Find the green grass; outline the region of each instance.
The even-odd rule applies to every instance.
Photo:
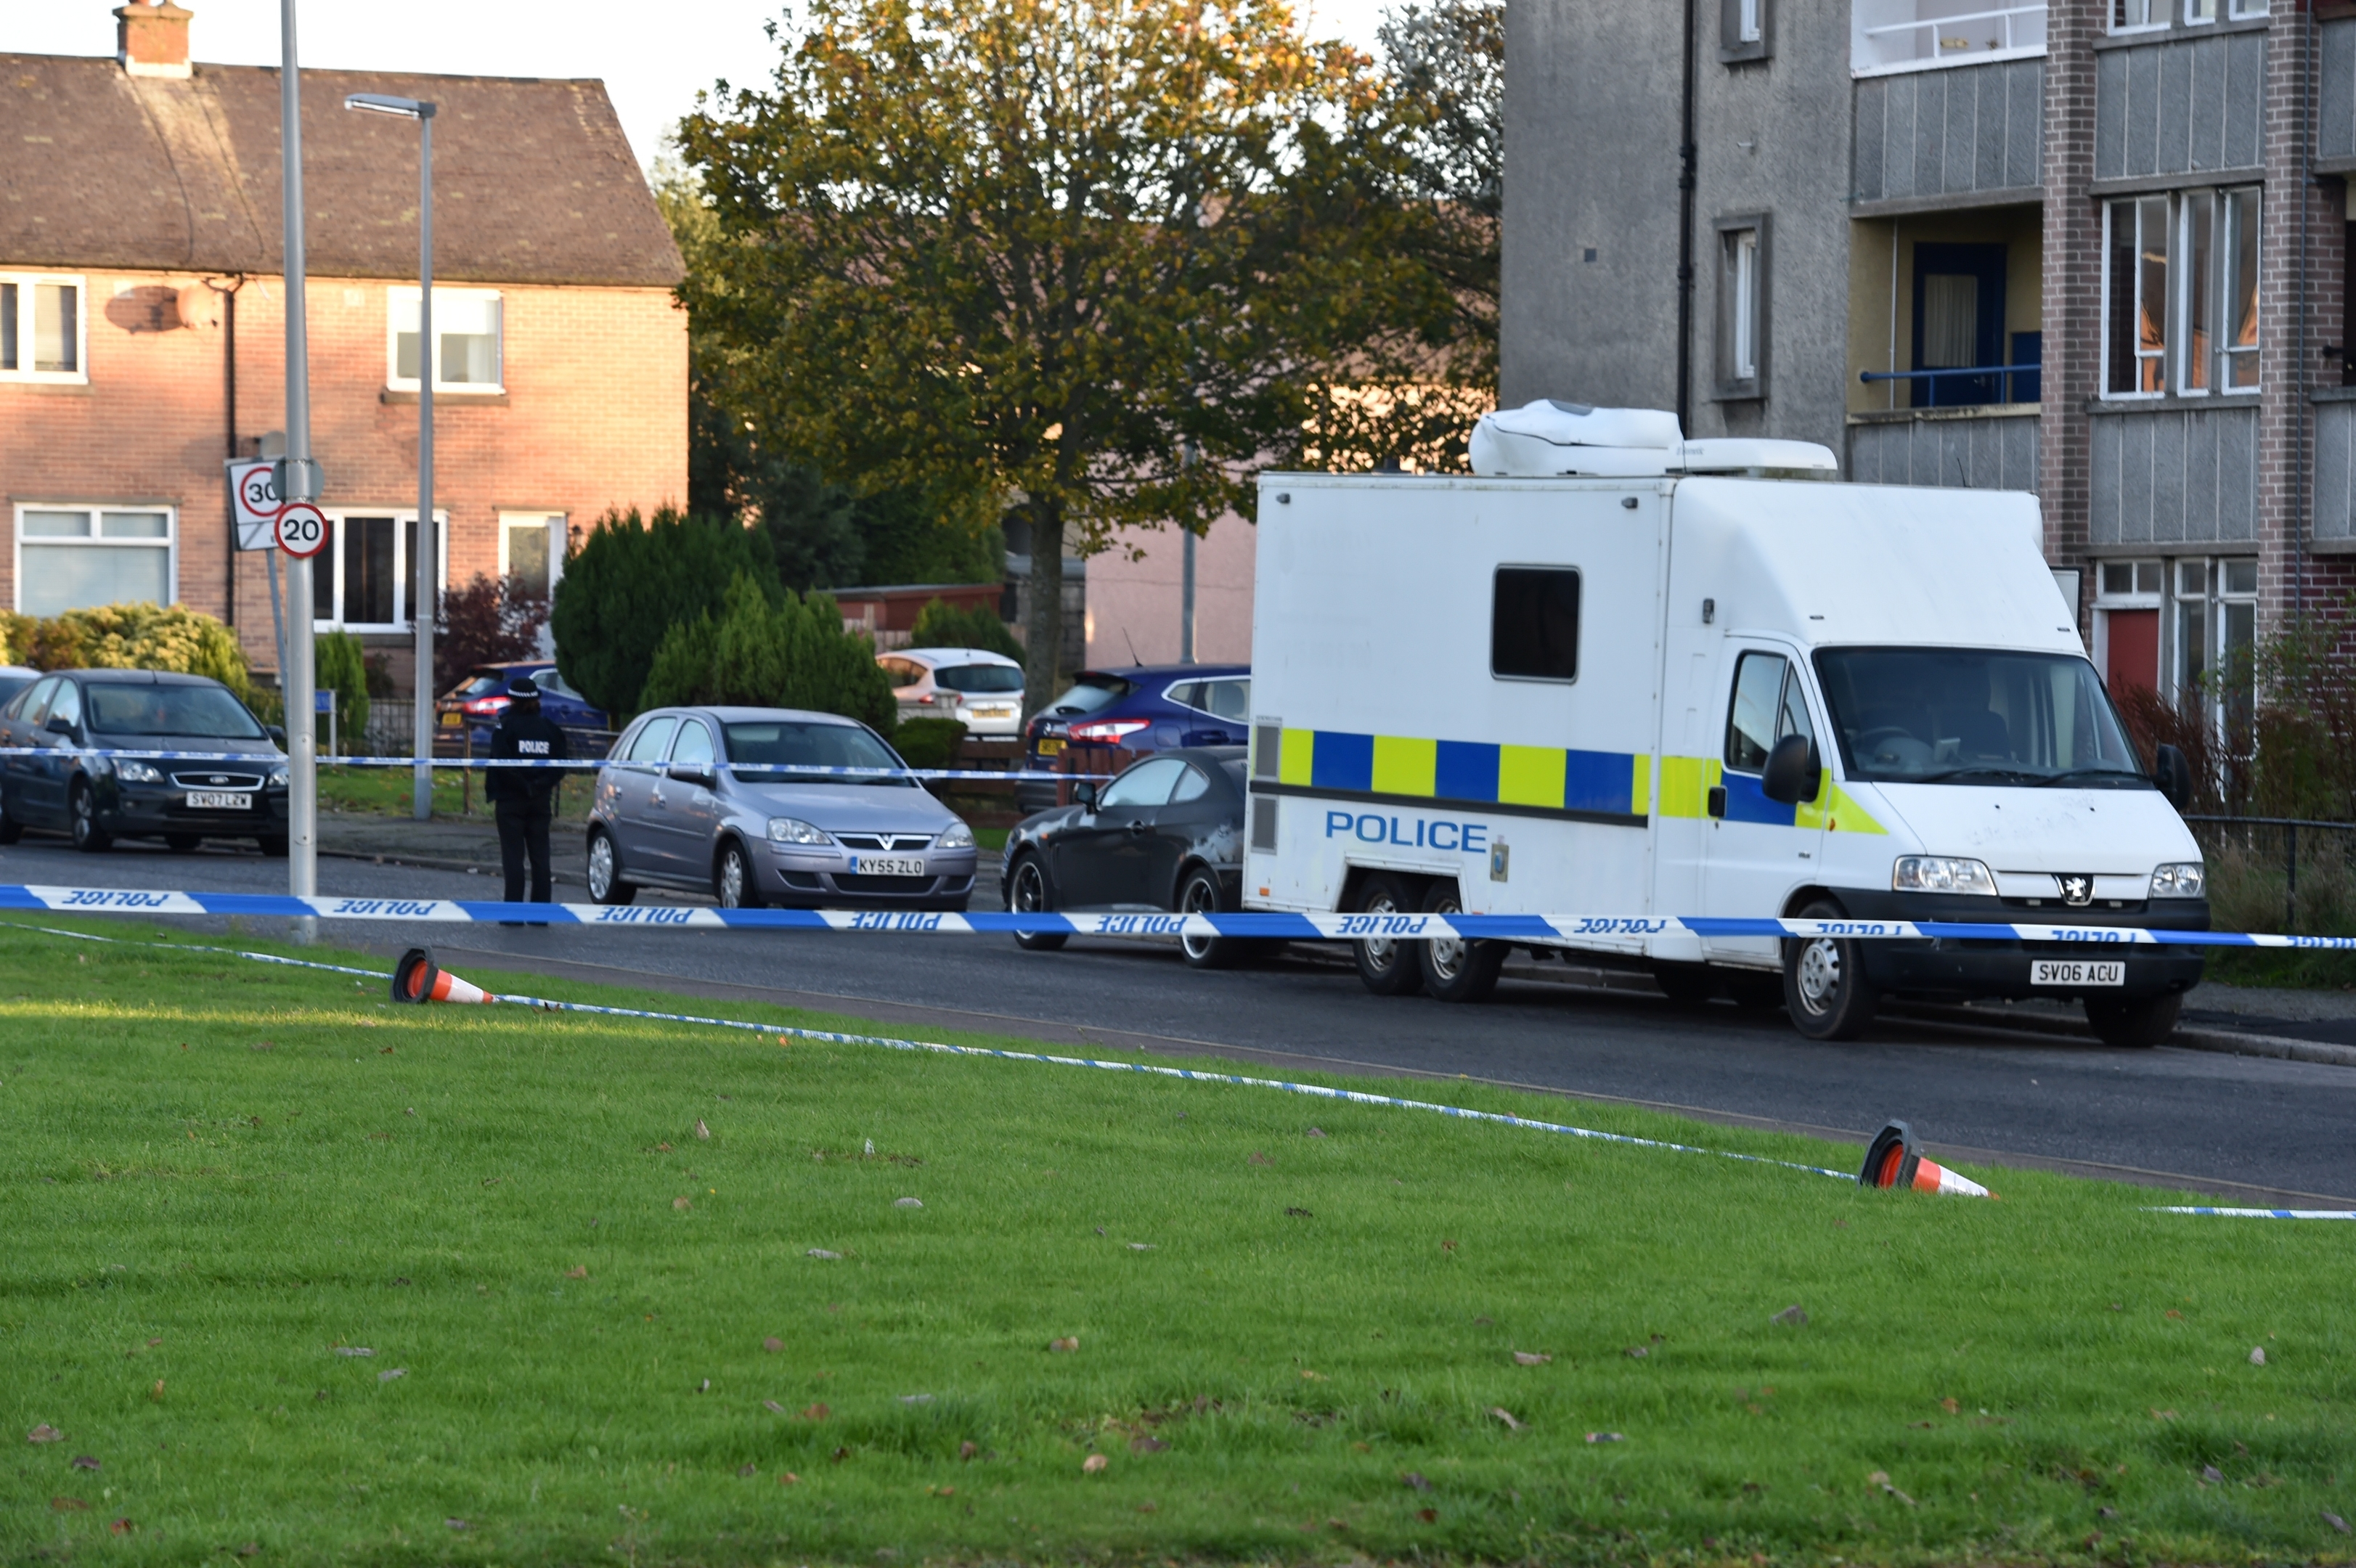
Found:
[[[0,930],[0,1538],[7,1553],[192,1563],[255,1543],[262,1562],[691,1563],[1176,1557],[1858,1562],[2345,1560],[2351,1544],[2321,1515],[2356,1513],[2349,1228],[2148,1214],[2151,1190],[1984,1169],[1999,1203],[1878,1193],[1799,1172],[1235,1087],[509,1009],[390,1008],[375,982]],[[1454,1083],[1453,1102],[1846,1167],[1855,1150]],[[775,963],[823,962],[819,938],[777,939]],[[626,1001],[629,996],[545,981],[545,993]]]
[[[409,817],[413,803],[413,773],[408,768],[360,768],[329,767],[319,770],[319,804],[329,809]],[[491,807],[482,793],[483,773],[476,771],[469,788],[458,769],[437,767],[434,773],[434,808],[437,816],[455,817],[469,814],[488,819]],[[586,772],[566,777],[559,786],[557,811],[559,817],[585,818],[594,787]]]

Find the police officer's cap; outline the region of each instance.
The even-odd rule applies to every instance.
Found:
[[[539,699],[541,695],[540,686],[527,676],[513,681],[509,688],[509,696],[515,700],[530,700]]]

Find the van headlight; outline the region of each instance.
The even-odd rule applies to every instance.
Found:
[[[973,849],[976,841],[969,827],[961,820],[954,823],[936,839],[933,848],[940,850]]]
[[[2201,862],[2163,864],[2156,869],[2151,879],[2150,897],[2155,899],[2203,897],[2205,891],[2205,869]]]
[[[1895,863],[1892,880],[1893,891],[1994,896],[1997,891],[1992,875],[1984,863],[1976,859],[1940,857],[1912,856],[1900,858]]]
[[[800,845],[822,846],[830,843],[827,834],[803,820],[787,817],[768,818],[767,837],[774,842]]]

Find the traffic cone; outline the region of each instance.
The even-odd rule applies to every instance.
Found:
[[[1987,1189],[1937,1164],[1916,1149],[1910,1125],[1902,1122],[1892,1122],[1884,1128],[1869,1147],[1858,1179],[1861,1185],[1879,1189],[1901,1188],[1937,1194],[1992,1198]]]
[[[498,997],[437,966],[430,948],[418,948],[406,951],[395,967],[391,994],[394,1002],[423,1004],[427,1002],[492,1003]]]

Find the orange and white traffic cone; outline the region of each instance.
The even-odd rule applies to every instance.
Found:
[[[391,992],[394,1002],[422,1004],[428,1002],[493,1003],[497,997],[438,967],[430,948],[415,948],[405,953],[396,966]]]
[[[1870,1146],[1858,1179],[1861,1185],[1879,1189],[1900,1188],[1937,1194],[1988,1198],[1994,1196],[1987,1188],[1939,1165],[1918,1151],[1909,1125],[1894,1121],[1886,1126]]]

